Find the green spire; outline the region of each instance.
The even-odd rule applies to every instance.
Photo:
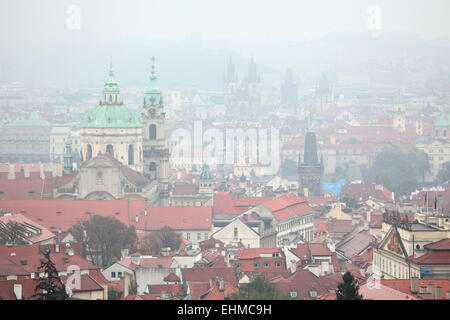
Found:
[[[202,168],[202,170],[200,176],[200,180],[211,180],[213,179],[212,174],[208,165],[205,163]]]
[[[118,92],[119,90],[118,84],[114,77],[114,74],[112,64],[112,57],[110,57],[110,62],[109,75],[106,81],[105,80],[104,92]]]
[[[155,59],[156,58],[152,57],[152,69],[150,77],[150,81],[148,89],[145,91],[144,98],[144,107],[149,106],[160,106],[161,104],[161,97],[162,95],[157,82],[157,76],[155,70]]]

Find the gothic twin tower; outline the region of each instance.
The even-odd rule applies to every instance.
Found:
[[[120,92],[118,84],[113,75],[112,60],[110,64],[109,75],[105,83],[99,104],[86,114],[83,118],[81,126],[81,161],[87,161],[100,154],[108,153],[123,164],[143,174],[152,180],[157,180],[160,200],[160,205],[168,205],[169,150],[166,146],[164,131],[165,116],[162,93],[158,86],[155,70],[154,58],[152,58],[152,68],[149,85],[144,92],[143,106],[140,118],[134,111],[124,105],[120,97]]]

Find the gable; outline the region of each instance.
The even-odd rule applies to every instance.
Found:
[[[228,224],[215,232],[212,236],[215,238],[220,240],[221,236],[225,236],[227,234],[233,234],[234,232],[234,228],[238,228],[239,238],[243,238],[241,236],[243,232],[249,236],[247,237],[251,237],[255,239],[259,239],[260,235],[254,230],[248,226],[238,218],[236,218]]]
[[[402,256],[408,259],[408,256],[402,240],[395,226],[391,226],[390,230],[388,232],[383,240],[380,245],[380,248],[400,256]]]
[[[100,156],[98,156],[94,158],[87,161],[83,164],[82,168],[88,168],[107,167],[119,167],[119,165],[118,164],[113,162],[111,158]]]

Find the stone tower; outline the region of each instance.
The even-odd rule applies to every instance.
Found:
[[[299,158],[298,175],[298,195],[305,197],[320,197],[322,194],[322,183],[324,171],[323,159],[321,159],[319,163],[318,157],[315,132],[307,132],[305,139],[304,155],[303,162],[300,156]]]
[[[320,80],[318,88],[316,90],[315,94],[316,94],[315,98],[316,102],[316,111],[321,113],[330,109],[331,109],[333,101],[333,96],[331,87],[329,85],[327,78],[325,74],[322,74],[322,76]]]
[[[164,132],[165,114],[163,106],[163,100],[162,93],[158,86],[155,70],[154,58],[152,58],[152,69],[149,86],[144,93],[143,109],[141,117],[143,128],[143,160],[144,174],[152,180],[158,180],[159,198],[160,198],[159,205],[164,206],[169,206],[168,176],[169,174],[169,150],[166,146],[166,142]]]
[[[238,80],[235,65],[231,62],[231,56],[227,67],[227,72],[224,79],[224,100],[228,107],[234,107],[236,103],[237,94],[238,86]]]
[[[287,68],[284,82],[281,86],[281,103],[283,107],[296,113],[298,106],[298,87],[294,80],[293,73],[291,68]]]

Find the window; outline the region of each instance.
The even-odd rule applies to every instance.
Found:
[[[121,278],[122,276],[122,272],[118,272],[118,277]]]
[[[115,272],[111,272],[111,278],[115,278],[116,277],[116,273]]]
[[[149,127],[149,139],[151,140],[155,140],[156,138],[156,126],[155,124],[151,124]]]
[[[298,295],[299,294],[295,291],[291,291],[290,293],[290,297],[292,298],[296,298]]]
[[[112,145],[110,144],[108,144],[106,148],[106,152],[110,154],[112,156],[114,156],[114,149]]]
[[[258,262],[254,262],[254,268],[257,269],[260,267],[260,263]]]
[[[206,231],[204,234],[204,238],[206,241],[209,237],[208,238],[208,234]]]
[[[282,267],[282,263],[278,261],[276,262],[275,263],[276,268],[281,268]]]
[[[134,145],[132,144],[130,144],[128,150],[128,165],[134,165]]]
[[[270,262],[264,262],[264,268],[268,269],[270,266]]]
[[[311,298],[313,298],[317,297],[317,291],[310,291],[309,294]]]
[[[197,233],[197,240],[201,240],[201,233]]]
[[[186,239],[189,240],[190,240],[190,233],[186,233]]]
[[[238,229],[236,226],[234,229],[234,240],[237,240],[238,238]]]

